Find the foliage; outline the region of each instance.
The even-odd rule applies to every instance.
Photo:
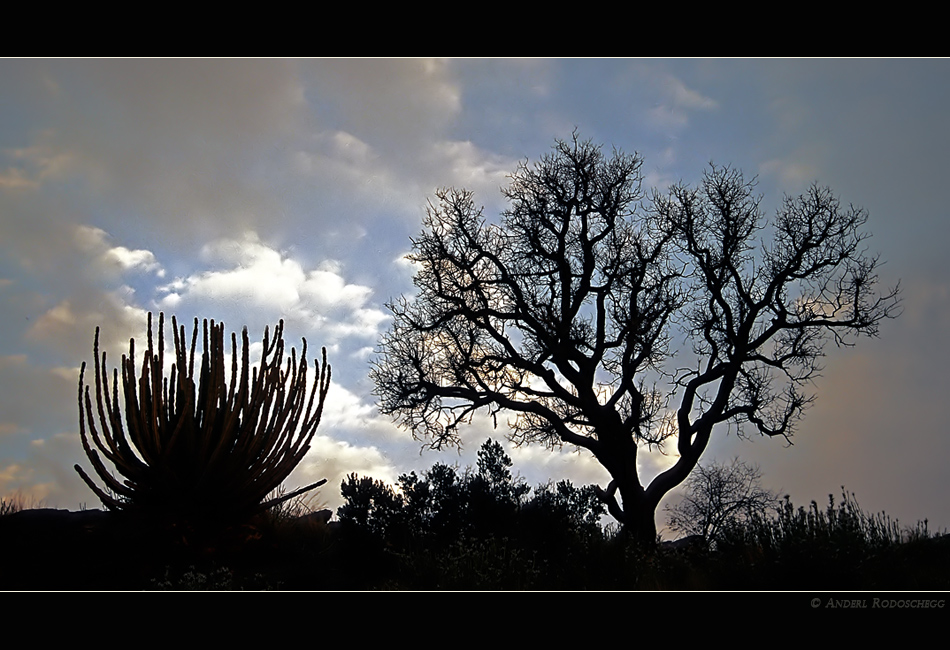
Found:
[[[531,489],[524,481],[513,477],[510,472],[511,461],[499,443],[488,439],[479,450],[476,471],[467,470],[459,474],[455,468],[438,462],[420,477],[413,472],[399,476],[397,490],[381,481],[352,474],[342,483],[342,494],[346,502],[337,510],[341,523],[368,533],[392,547],[405,549],[414,547],[445,548],[461,539],[486,539],[490,537],[515,537],[544,517],[567,527],[599,529],[599,517],[604,514],[603,505],[597,500],[592,487],[576,488],[568,481],[562,481],[554,488],[542,485],[533,497],[528,497]]]
[[[224,323],[203,321],[203,349],[198,368],[194,365],[199,322],[196,318],[189,351],[184,325],[180,330],[173,316],[175,356],[169,377],[165,377],[163,314],[159,316],[158,343],[153,343],[152,318],[149,313],[147,349],[138,378],[136,374],[134,339],[130,341],[129,355],[121,358],[121,403],[118,369],[113,372],[111,400],[105,351],[99,358],[99,327],[95,339],[95,409],[88,385],[83,392],[84,362],[79,381],[80,430],[84,449],[107,490],[100,489],[77,463],[75,469],[108,509],[173,521],[237,523],[325,482],[321,481],[275,499],[265,501],[303,458],[319,423],[330,382],[330,369],[323,349],[323,362],[314,361],[315,376],[308,397],[306,339],[299,362],[294,348],[284,365],[283,320],[275,328],[273,340],[265,328],[260,366],[251,368],[247,328],[243,328],[240,363],[235,334],[231,335],[230,382],[225,371],[227,356],[224,341]],[[126,480],[116,480],[99,458],[100,452]]]
[[[589,571],[595,556],[594,549],[609,543],[599,520],[606,513],[592,486],[575,487],[568,481],[539,486],[533,494],[528,484],[511,474],[511,460],[497,441],[487,440],[479,450],[477,468],[461,470],[439,462],[419,476],[415,472],[399,476],[397,489],[372,478],[350,475],[341,485],[345,503],[338,511],[348,555],[360,561],[356,584],[379,584],[380,576],[389,576],[388,588],[559,588],[590,585],[595,573]]]
[[[338,509],[338,516],[341,522],[349,522],[375,536],[382,536],[391,528],[403,504],[403,499],[388,485],[381,481],[366,477],[358,478],[354,472],[342,482],[341,491],[346,503]]]
[[[897,315],[898,291],[876,292],[878,259],[864,254],[866,211],[841,205],[828,189],[814,185],[798,198],[787,197],[771,224],[766,222],[753,186],[736,170],[711,166],[697,188],[681,184],[646,197],[641,189],[641,157],[616,151],[611,157],[574,135],[533,167],[522,163],[503,192],[509,204],[498,224],[488,222],[469,191],[443,188],[428,207],[422,234],[412,241],[417,296],[392,301],[393,322],[372,372],[382,410],[434,448],[460,444],[458,430],[478,411],[510,416],[511,439],[519,444],[574,445],[591,452],[612,476],[608,487],[597,493],[613,516],[642,541],[656,539],[654,512],[663,496],[686,479],[698,462],[717,424],[787,439],[813,397],[802,391],[813,378],[826,340],[849,346],[855,336],[876,336],[881,320]],[[676,444],[677,462],[646,485],[640,484],[636,453],[672,442]],[[691,343],[695,362],[684,369],[667,368],[677,327]],[[771,229],[771,242],[758,243],[761,231]],[[678,400],[671,418],[666,407]]]
[[[577,488],[568,480],[563,480],[553,485],[550,483],[538,486],[533,497],[524,509],[528,513],[543,513],[544,517],[561,522],[567,527],[584,535],[591,535],[600,531],[600,518],[606,514],[606,509],[598,497],[595,488],[590,485]]]

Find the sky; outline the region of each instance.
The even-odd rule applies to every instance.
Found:
[[[644,186],[661,190],[676,182],[697,183],[710,162],[736,167],[756,180],[766,214],[773,215],[784,194],[797,195],[815,181],[868,212],[869,253],[881,255],[880,287],[902,286],[903,314],[882,324],[879,338],[859,340],[854,348],[826,347],[822,373],[811,389],[818,396],[791,441],[715,433],[702,462],[742,459],[761,468],[763,485],[803,506],[815,499],[822,506],[844,486],[868,513],[884,511],[905,526],[927,518],[931,531],[950,527],[950,432],[945,424],[950,362],[950,274],[944,261],[950,224],[945,187],[950,160],[950,60],[436,59],[0,59],[0,496],[58,508],[102,507],[72,467],[92,468],[81,448],[76,401],[80,364],[91,361],[95,328],[113,367],[133,336],[143,349],[148,313],[223,320],[229,333],[247,325],[252,342],[283,317],[287,346],[326,347],[334,376],[327,407],[309,453],[285,484],[291,489],[326,477],[316,503],[334,509],[340,505],[339,483],[351,472],[393,482],[403,472],[423,472],[437,462],[474,467],[477,449],[489,436],[504,443],[516,473],[533,486],[550,480],[607,485],[607,473],[585,452],[513,446],[485,418],[463,432],[462,450],[432,451],[378,412],[369,373],[379,337],[391,323],[386,302],[413,291],[412,266],[404,259],[421,230],[426,203],[439,187],[469,188],[490,219],[506,207],[501,191],[521,161],[535,161],[572,134],[643,157]],[[641,454],[641,472],[649,479],[672,460]]]

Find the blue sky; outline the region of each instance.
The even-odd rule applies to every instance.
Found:
[[[882,256],[881,287],[902,281],[904,314],[852,349],[828,349],[813,405],[788,448],[777,440],[717,435],[704,458],[726,460],[737,454],[761,467],[764,484],[805,505],[847,487],[866,510],[883,510],[907,525],[927,517],[932,527],[950,527],[946,459],[950,453],[944,409],[950,353],[941,339],[950,329],[950,278],[944,261],[949,221],[944,187],[950,166],[950,62],[943,60],[659,60],[646,59],[116,60],[4,59],[0,69],[0,496],[19,494],[58,508],[99,507],[71,465],[86,462],[79,443],[76,397],[79,364],[91,360],[95,326],[112,360],[127,352],[130,336],[143,341],[147,311],[223,320],[230,331],[248,325],[252,339],[283,317],[288,343],[327,347],[335,375],[329,406],[310,454],[289,480],[289,487],[326,477],[319,499],[336,508],[341,478],[351,472],[387,479],[440,462],[474,464],[476,449],[490,435],[504,441],[504,431],[478,421],[465,434],[463,452],[423,452],[411,436],[377,413],[367,371],[378,336],[389,325],[385,301],[412,290],[412,269],[403,258],[421,227],[426,201],[439,186],[468,187],[490,217],[505,207],[499,190],[519,162],[547,153],[556,138],[580,137],[643,156],[646,185],[662,189],[675,181],[697,182],[708,162],[732,165],[756,177],[767,213],[815,180],[869,212],[870,250]],[[533,485],[551,479],[606,483],[606,475],[592,459],[571,451],[508,447],[517,471]],[[668,459],[643,459],[648,475]]]

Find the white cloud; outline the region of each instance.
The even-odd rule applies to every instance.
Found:
[[[367,359],[375,353],[375,347],[366,346],[359,349],[351,354],[350,358],[363,361]]]
[[[203,248],[201,257],[206,262],[222,268],[197,272],[187,277],[177,278],[158,290],[164,294],[159,303],[168,308],[212,302],[239,305],[243,311],[256,309],[275,316],[299,321],[316,330],[321,336],[328,337],[331,345],[350,337],[375,339],[388,315],[368,304],[373,290],[366,286],[350,283],[344,280],[342,267],[337,261],[325,261],[313,269],[305,269],[302,263],[260,240],[256,233],[248,232],[240,239],[224,239],[213,242]]]
[[[203,257],[216,258],[231,267],[220,271],[206,271],[177,281],[172,285],[180,296],[220,301],[253,302],[285,313],[300,302],[299,289],[305,279],[305,274],[299,263],[289,259],[283,259],[280,252],[263,245],[252,232],[242,240],[223,240],[204,248]]]
[[[86,225],[76,226],[74,238],[77,244],[81,250],[93,256],[94,262],[104,269],[115,272],[139,271],[147,273],[154,273],[159,277],[164,277],[165,271],[152,252],[144,249],[130,249],[124,246],[114,246],[110,244],[111,237],[107,232],[99,228]]]
[[[340,222],[338,212],[344,210],[351,215],[371,214],[382,212],[409,215],[419,211],[426,189],[419,185],[415,165],[409,166],[406,161],[417,159],[415,152],[401,152],[396,156],[388,157],[372,145],[345,131],[327,131],[313,136],[307,146],[293,155],[292,169],[310,185],[320,189],[322,204],[314,209],[320,214],[319,221],[332,233],[345,226],[365,236],[366,232],[359,223]]]
[[[141,249],[131,250],[123,246],[119,246],[111,249],[107,252],[105,258],[109,261],[114,262],[120,266],[123,270],[141,270],[147,272],[154,271],[158,277],[164,277],[164,269],[158,264],[154,255],[151,251]]]
[[[511,447],[508,451],[515,467],[523,474],[540,477],[549,477],[556,481],[567,478],[576,484],[586,484],[593,483],[606,486],[610,479],[609,475],[590,453],[585,450],[578,451],[569,446],[556,450],[550,450],[540,445],[527,445],[520,447]]]
[[[508,176],[517,168],[518,161],[507,157],[482,150],[469,141],[446,141],[435,142],[426,154],[427,159],[442,180],[437,185],[465,188],[474,192],[476,203],[481,205],[487,202],[501,204],[500,188],[509,185]]]
[[[334,381],[329,390],[320,426],[322,431],[342,431],[357,432],[368,435],[378,439],[391,439],[404,438],[404,435],[389,418],[381,415],[375,405],[364,402],[360,396]]]
[[[302,297],[312,303],[316,309],[331,309],[349,305],[358,310],[368,299],[372,293],[372,289],[362,285],[347,284],[341,274],[341,265],[334,261],[325,261],[315,270],[308,273],[305,281],[301,283],[301,291]]]
[[[340,491],[341,482],[350,474],[354,473],[360,476],[367,476],[393,484],[401,472],[374,446],[362,446],[354,445],[318,433],[311,442],[311,448],[305,457],[284,483],[288,491],[304,486],[322,479],[327,479],[327,483],[315,491],[314,500],[321,506],[335,510],[344,503]]]

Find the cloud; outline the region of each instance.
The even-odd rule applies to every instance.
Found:
[[[773,159],[760,164],[760,170],[762,174],[776,177],[784,189],[791,192],[803,189],[815,180],[819,174],[817,167],[811,164],[787,160]]]
[[[261,243],[255,232],[249,232],[240,240],[229,239],[216,241],[202,248],[202,259],[215,265],[227,267],[223,270],[204,271],[183,279],[176,280],[171,286],[180,297],[189,296],[195,299],[236,302],[252,301],[281,312],[286,312],[300,301],[299,287],[305,280],[305,274],[299,263],[283,257],[280,252]]]
[[[161,233],[166,240],[185,240],[203,228],[220,233],[232,222],[243,219],[249,226],[280,209],[269,188],[270,176],[281,173],[281,153],[301,125],[307,103],[292,60],[247,60],[112,59],[96,60],[21,61],[12,65],[20,77],[41,77],[54,92],[34,92],[35,110],[47,120],[24,145],[4,150],[9,165],[0,174],[0,190],[44,190],[65,185],[109,207],[97,212],[97,225],[109,230],[133,217],[143,231]],[[58,222],[75,220],[75,209],[50,216]]]
[[[405,224],[417,225],[427,199],[436,188],[446,186],[464,187],[475,191],[480,202],[500,202],[499,188],[507,183],[505,176],[516,168],[519,159],[499,155],[477,145],[471,140],[451,137],[452,128],[464,109],[456,68],[440,60],[334,61],[309,62],[300,66],[301,74],[313,86],[306,96],[315,117],[310,135],[302,139],[291,157],[294,173],[319,197],[309,209],[310,224],[317,224],[334,234],[345,231],[349,240],[381,235],[374,226],[384,219],[400,218]],[[338,215],[345,212],[350,217],[342,222]]]
[[[390,483],[395,483],[400,472],[383,454],[377,447],[356,445],[318,433],[311,443],[311,449],[285,482],[287,489],[294,489],[325,478],[328,482],[317,491],[318,498],[328,507],[334,510],[344,503],[340,491],[341,482],[350,474],[354,473],[360,476],[367,476]]]
[[[55,143],[56,130],[46,128],[37,135],[34,144],[25,147],[11,148],[4,151],[5,155],[14,163],[0,177],[0,189],[24,189],[37,190],[45,183],[52,180],[62,180],[70,175],[79,172],[84,160],[75,152],[58,149]],[[91,169],[87,168],[84,173],[90,174]]]
[[[132,270],[141,270],[146,272],[155,271],[159,278],[164,276],[164,269],[158,264],[154,255],[151,251],[141,249],[131,250],[123,246],[120,246],[109,249],[104,257],[108,261],[115,264],[125,271]]]
[[[159,288],[161,306],[170,309],[197,308],[199,304],[224,304],[257,311],[299,323],[324,338],[330,346],[350,337],[375,340],[388,315],[368,303],[373,292],[369,287],[347,282],[342,275],[342,265],[333,261],[325,261],[312,269],[306,269],[302,263],[260,240],[256,233],[247,231],[241,239],[219,239],[202,248],[202,261],[218,269],[198,271],[186,277],[179,278]]]
[[[35,472],[31,467],[23,463],[11,463],[0,467],[0,493],[4,500],[10,500],[15,495],[27,495],[32,498],[26,501],[42,501],[49,493],[49,487],[30,484]]]
[[[521,473],[526,476],[532,486],[536,483],[544,481],[546,477],[556,481],[568,478],[577,485],[595,483],[605,487],[610,479],[609,475],[590,453],[585,450],[577,450],[566,446],[559,450],[551,450],[539,445],[517,447],[511,446],[507,451],[513,461],[513,465]]]
[[[298,67],[301,78],[309,85],[307,100],[313,116],[309,135],[299,141],[290,157],[293,169],[307,185],[319,191],[319,204],[315,207],[320,223],[335,230],[340,229],[339,213],[344,210],[359,222],[372,221],[371,215],[382,213],[415,218],[434,187],[455,181],[444,176],[445,169],[454,167],[433,151],[446,139],[445,134],[461,110],[461,92],[446,61],[417,59],[359,60],[333,60],[303,61]]]
[[[0,393],[0,430],[4,436],[33,435],[42,435],[74,426],[76,419],[76,390],[78,378],[78,366],[68,375],[54,373],[47,369],[33,365],[25,354],[0,356],[0,385],[3,389]],[[4,442],[14,444],[11,437]]]
[[[85,359],[91,355],[94,333],[97,327],[101,328],[100,349],[109,351],[113,354],[119,354],[128,349],[129,338],[141,336],[146,331],[147,313],[145,309],[127,303],[119,292],[97,292],[95,300],[78,302],[71,299],[64,299],[41,315],[27,330],[26,338],[58,351],[70,359]]]
[[[665,85],[672,98],[672,102],[675,106],[691,110],[714,110],[720,105],[714,100],[705,96],[698,92],[689,88],[681,81],[671,76],[666,78]]]
[[[35,180],[30,178],[22,169],[14,167],[10,167],[5,171],[0,173],[0,190],[35,189],[39,187],[39,183]]]
[[[441,132],[461,110],[461,88],[452,75],[452,69],[447,61],[432,59],[326,59],[299,63],[299,72],[311,87],[307,97],[323,128],[336,132],[346,132],[361,141],[370,143],[388,157],[411,152],[419,141],[429,140],[433,134]]]
[[[696,111],[709,111],[716,110],[719,106],[718,102],[688,87],[680,80],[672,75],[667,74],[660,77],[658,90],[660,99],[648,113],[648,121],[658,128],[674,131],[682,131],[689,123],[689,113]]]
[[[379,444],[405,441],[409,440],[409,435],[397,427],[389,417],[380,414],[374,403],[364,401],[366,397],[356,393],[337,382],[332,382],[320,426],[322,432],[334,432],[334,437],[343,437],[376,440]]]
[[[84,225],[76,226],[76,233],[75,237],[79,248],[94,257],[96,263],[107,269],[123,273],[129,271],[153,272],[159,277],[163,277],[165,272],[151,251],[143,249],[137,249],[133,250],[123,246],[113,246],[109,244],[110,236],[102,229]]]
[[[502,201],[500,189],[509,184],[509,175],[515,171],[519,161],[504,156],[481,150],[470,141],[452,141],[446,140],[434,144],[427,153],[427,161],[445,180],[438,186],[452,186],[469,189],[474,192],[476,201],[479,205],[486,203],[496,204],[500,209]]]
[[[16,495],[27,503],[41,507],[65,508],[77,510],[87,505],[92,508],[101,508],[99,501],[83,482],[73,467],[77,462],[85,467],[87,472],[91,471],[88,460],[82,452],[78,431],[74,433],[59,433],[44,439],[33,440],[25,457],[21,460],[10,461],[0,457],[0,495],[6,498]]]
[[[426,199],[439,187],[451,186],[472,190],[480,204],[489,204],[491,213],[503,208],[500,188],[508,184],[508,174],[514,171],[518,163],[515,159],[483,150],[470,141],[459,141],[434,137],[413,142],[407,151],[388,152],[377,144],[362,140],[349,133],[339,131],[322,133],[295,154],[294,172],[322,189],[320,206],[315,207],[326,227],[333,232],[345,228],[355,232],[350,238],[362,238],[368,232],[355,226],[361,222],[371,223],[382,215],[397,215],[415,225],[423,211]],[[356,218],[343,222],[334,219],[332,212],[344,211]]]

